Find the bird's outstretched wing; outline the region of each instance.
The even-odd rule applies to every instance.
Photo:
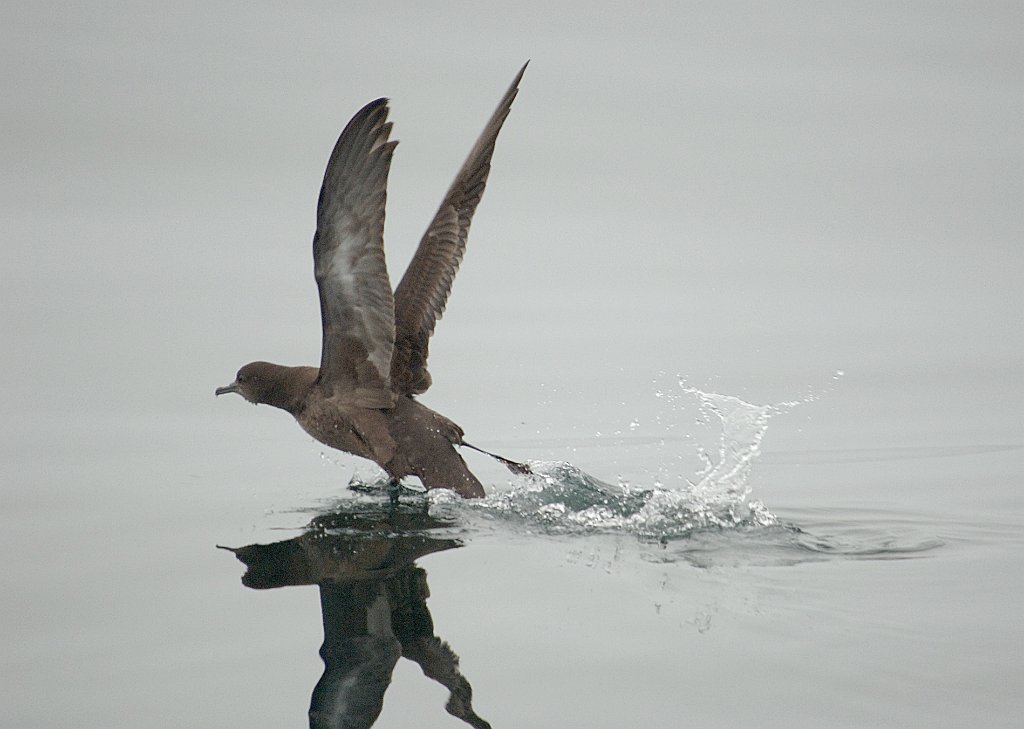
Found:
[[[318,284],[322,319],[322,350],[319,383],[332,389],[336,398],[362,407],[381,408],[393,406],[395,395],[389,381],[395,333],[393,296],[385,262],[383,238],[387,178],[396,141],[387,141],[391,129],[386,98],[369,103],[355,115],[342,132],[329,159],[319,197],[317,213],[317,228],[313,243],[315,277]]]
[[[429,339],[445,308],[453,280],[464,254],[472,217],[484,191],[497,136],[518,92],[518,85],[526,69],[524,65],[501,100],[452,184],[424,236],[408,268],[395,292],[395,347],[391,373],[391,384],[396,392],[410,395],[424,392],[430,385],[431,379],[426,367]]]

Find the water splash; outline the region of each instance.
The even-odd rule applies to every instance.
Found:
[[[531,461],[532,474],[518,477],[511,483],[511,489],[491,496],[478,504],[480,508],[510,516],[553,533],[602,532],[627,532],[646,539],[667,540],[685,537],[697,530],[776,526],[777,518],[759,501],[750,499],[751,489],[750,475],[771,417],[792,408],[799,403],[790,402],[773,405],[754,405],[734,396],[703,392],[680,381],[682,392],[689,398],[696,398],[702,416],[709,426],[717,429],[717,446],[712,453],[698,449],[704,467],[690,479],[686,479],[683,488],[668,488],[658,480],[649,486],[633,485],[625,481],[611,484],[591,476],[570,463]]]
[[[685,537],[699,530],[767,527],[779,522],[761,501],[751,499],[751,469],[757,458],[771,417],[795,407],[800,402],[787,402],[774,405],[756,405],[730,395],[704,392],[680,381],[681,394],[657,393],[677,409],[696,400],[704,423],[716,435],[717,446],[710,451],[696,447],[703,466],[692,478],[682,478],[678,488],[667,487],[659,478],[649,485],[636,485],[620,479],[615,485],[594,477],[571,463],[559,461],[527,461],[533,473],[514,477],[509,489],[493,493],[485,499],[465,503],[469,508],[554,534],[606,532],[630,533],[647,540],[665,541]],[[371,494],[386,488],[387,476],[378,469],[354,471],[349,489]],[[445,490],[427,492],[425,498],[432,508],[449,508],[462,500]],[[405,497],[423,497],[423,491],[404,487]],[[678,453],[661,452],[661,457],[680,457]],[[661,449],[666,452],[671,446],[666,440]]]
[[[941,546],[942,542],[905,525],[880,523],[877,517],[850,530],[833,521],[820,525],[829,532],[822,537],[779,519],[761,502],[751,498],[754,482],[752,473],[772,418],[821,397],[813,392],[798,400],[760,406],[731,395],[703,391],[681,380],[678,389],[655,394],[670,407],[671,415],[655,418],[658,428],[668,432],[686,420],[695,405],[705,447],[693,436],[658,439],[660,446],[653,460],[659,474],[643,485],[620,479],[610,484],[565,461],[528,461],[532,474],[513,477],[508,489],[493,491],[486,499],[465,501],[451,491],[404,488],[403,502],[410,500],[431,514],[456,517],[469,533],[487,532],[487,525],[549,535],[630,534],[645,545],[657,545],[642,558],[656,563],[684,561],[702,568],[722,563],[791,564],[823,559],[900,559],[917,556]],[[356,469],[349,487],[378,499],[387,490],[387,476],[377,468]],[[691,474],[663,484],[666,463],[689,461]],[[630,431],[640,427],[638,419],[628,420]],[[799,521],[816,520],[814,513]],[[694,455],[701,465],[694,469]]]

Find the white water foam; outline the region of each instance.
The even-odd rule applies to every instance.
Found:
[[[779,522],[761,501],[750,499],[752,466],[758,457],[771,417],[789,410],[805,400],[758,406],[731,395],[704,392],[680,381],[681,394],[657,393],[676,409],[683,410],[681,399],[695,400],[708,427],[716,431],[717,446],[711,452],[697,447],[704,467],[679,488],[668,488],[658,480],[649,485],[636,485],[621,481],[614,485],[591,476],[569,462],[529,461],[532,474],[515,477],[509,490],[492,495],[479,504],[482,508],[514,516],[552,532],[623,531],[654,540],[680,538],[700,529],[774,526]]]

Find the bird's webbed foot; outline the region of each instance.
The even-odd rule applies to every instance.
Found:
[[[401,484],[398,478],[393,477],[389,479],[387,487],[390,503],[393,507],[399,505],[399,498],[401,491]]]

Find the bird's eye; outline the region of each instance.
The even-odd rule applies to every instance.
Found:
[[[246,381],[247,377],[239,373],[236,378],[237,383],[242,383]]]

